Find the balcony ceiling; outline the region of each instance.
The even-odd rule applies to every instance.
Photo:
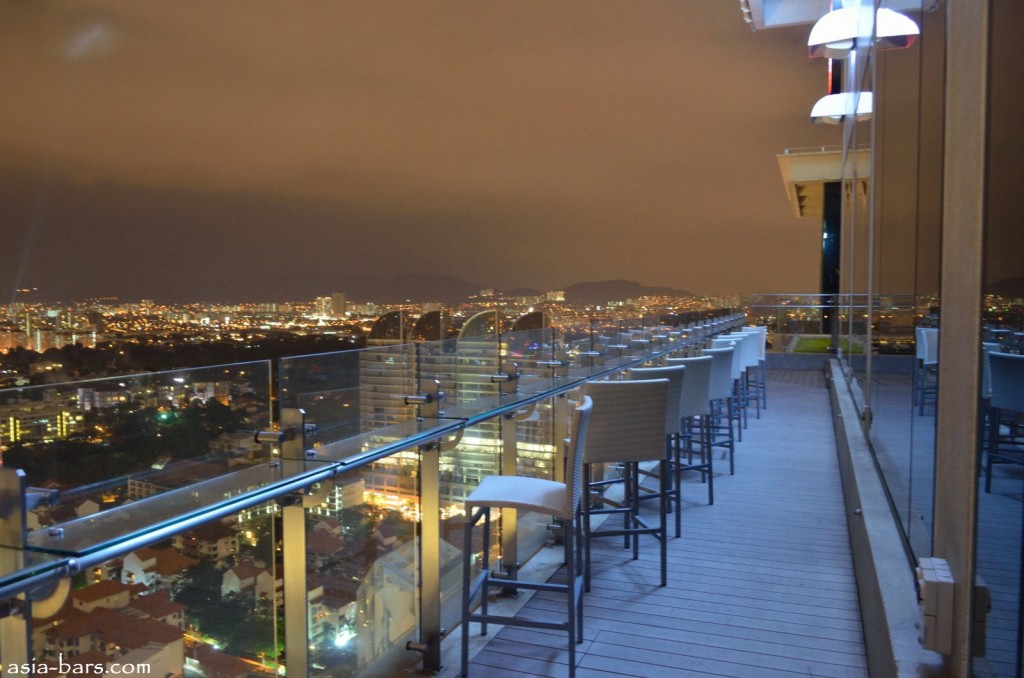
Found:
[[[740,0],[741,8],[747,16],[746,10],[750,9],[748,22],[754,30],[813,23],[829,11],[830,0]],[[884,0],[881,5],[897,11],[920,11],[924,2],[920,0]]]
[[[824,187],[825,183],[843,181],[842,151],[838,148],[790,150],[778,155],[777,159],[787,195],[795,216],[800,217],[823,217]],[[855,183],[848,183],[848,191],[854,184],[858,199],[866,199],[870,169],[870,154],[867,148],[853,151],[847,165],[847,176],[856,178]]]

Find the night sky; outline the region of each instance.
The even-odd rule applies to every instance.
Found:
[[[0,6],[0,220],[0,304],[18,287],[40,290],[18,300],[70,300],[107,294],[129,299],[232,301],[313,297],[335,291],[348,276],[451,275],[483,287],[557,289],[575,282],[620,278],[707,294],[816,291],[821,224],[791,216],[774,156],[785,148],[839,144],[839,130],[810,124],[807,112],[825,88],[825,62],[806,58],[807,27],[750,32],[735,0],[302,1],[140,2],[136,0],[13,0]]]

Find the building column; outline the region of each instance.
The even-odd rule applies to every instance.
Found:
[[[945,153],[944,157],[939,384],[937,403],[935,481],[934,555],[948,561],[955,579],[953,633],[953,650],[947,659],[951,677],[968,678],[971,674],[971,634],[977,507],[979,358],[981,335],[984,214],[986,177],[986,140],[989,3],[966,0],[951,0],[946,7]]]

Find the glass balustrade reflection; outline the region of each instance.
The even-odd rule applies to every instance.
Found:
[[[226,518],[201,525],[95,565],[59,583],[50,595],[33,604],[33,649],[37,666],[45,664],[56,673],[64,663],[63,673],[98,673],[93,667],[104,665],[109,672],[136,673],[156,675],[220,674],[228,669],[243,675],[274,675],[283,648],[278,619],[282,601],[283,575],[279,560],[280,542],[275,523],[280,508],[273,501]]]
[[[411,451],[391,456],[386,463],[377,463],[337,476],[315,489],[313,505],[305,509],[305,551],[309,646],[309,675],[331,677],[397,675],[411,660],[405,643],[419,639],[419,601],[420,543],[419,452]]]
[[[468,546],[464,543],[465,499],[486,476],[502,474],[503,463],[503,419],[497,418],[468,428],[456,444],[440,451],[439,464],[438,500],[440,517],[442,587],[441,614],[442,627],[452,628],[459,623],[461,616],[461,599],[462,555],[465,548],[482,548],[482,537],[479,529],[474,532],[474,543]],[[492,524],[494,531],[491,541],[493,563],[498,563],[501,552],[500,521],[496,520]],[[481,558],[475,557],[472,562],[479,562]]]
[[[415,345],[394,342],[390,345],[376,346],[364,349],[282,359],[279,364],[280,384],[280,402],[282,407],[300,408],[305,411],[307,424],[313,426],[306,434],[306,447],[316,447],[415,418],[416,410],[407,404],[405,397],[417,393],[417,358]]]
[[[247,469],[256,469],[272,461],[273,446],[257,442],[255,433],[270,427],[270,362],[265,361],[0,390],[0,435],[3,439],[2,460],[4,467],[23,469],[31,486],[44,486],[52,492],[52,501],[43,502],[28,513],[29,530],[57,526],[87,516],[97,516],[128,504]]]

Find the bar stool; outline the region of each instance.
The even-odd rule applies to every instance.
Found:
[[[674,468],[679,464],[682,432],[682,402],[681,398],[685,380],[685,365],[674,365],[664,367],[634,368],[629,371],[630,380],[668,379],[669,383],[665,419],[665,453],[669,463],[669,474],[661,479],[662,485],[659,491],[667,493],[670,501],[676,503],[675,518],[676,539],[681,536],[680,474],[673,473]],[[640,495],[642,499],[656,497],[657,494]],[[643,475],[652,475],[642,470]],[[640,486],[639,491],[643,492],[644,488]]]
[[[733,414],[736,418],[737,424],[737,441],[742,442],[742,432],[747,427],[746,406],[746,399],[742,389],[743,357],[744,350],[742,345],[743,337],[718,337],[712,341],[712,348],[733,348],[731,367],[731,371],[734,405]]]
[[[711,408],[711,447],[723,447],[729,459],[730,467],[730,475],[734,475],[734,458],[736,437],[733,428],[734,414],[733,383],[732,376],[733,348],[704,349],[703,354],[712,357],[710,382]]]
[[[651,527],[640,515],[639,462],[658,461],[660,478],[668,479],[668,466],[665,451],[665,423],[669,386],[668,379],[629,381],[594,381],[586,383],[585,392],[594,402],[584,454],[584,484],[590,494],[582,503],[585,590],[590,591],[591,545],[594,538],[613,536],[623,537],[626,545],[632,544],[634,561],[639,558],[639,536],[646,534],[654,536],[660,543],[660,586],[667,585],[667,554],[666,523],[668,496],[664,483],[658,492],[659,524]],[[598,464],[621,464],[623,476],[621,480],[592,479],[592,468]],[[623,484],[623,496],[621,502],[609,497],[606,491],[612,483]],[[592,527],[592,516],[605,515],[609,517],[599,529]],[[622,528],[608,526],[615,514],[622,517]]]
[[[933,399],[937,393],[937,379],[939,340],[939,328],[915,327],[915,347],[916,365],[914,375],[914,388],[915,402],[919,410],[918,415],[923,417],[926,401],[930,395]]]
[[[463,565],[461,675],[468,676],[469,652],[469,623],[481,623],[481,635],[486,635],[488,623],[567,631],[568,637],[569,676],[575,676],[575,645],[583,641],[582,568],[579,509],[583,493],[583,454],[593,403],[585,395],[573,414],[574,420],[570,429],[573,437],[566,440],[566,483],[521,476],[487,476],[466,500],[467,523],[465,527]],[[564,537],[566,574],[565,584],[494,577],[490,570],[491,511],[497,508],[511,508],[522,511],[532,511],[549,515],[562,524]],[[488,609],[488,590],[493,587],[565,592],[567,598],[566,621],[544,621],[515,616],[489,614]],[[483,549],[480,573],[472,577],[472,530],[483,518]],[[478,593],[481,597],[479,611],[472,612],[472,603]]]
[[[1024,355],[1002,353],[995,351],[988,351],[990,390],[988,417],[988,443],[986,447],[986,466],[985,493],[991,492],[992,472],[994,464],[1010,463],[1024,465],[1024,427],[1020,422],[1020,417],[1024,412]]]
[[[767,327],[762,325],[756,326],[744,326],[743,331],[755,331],[759,333],[758,350],[758,366],[756,370],[756,374],[755,385],[756,391],[760,396],[761,408],[766,410],[767,402],[767,382],[766,359],[767,335]]]
[[[981,392],[982,398],[986,403],[985,407],[988,407],[987,402],[991,396],[991,376],[990,362],[988,358],[989,353],[994,352],[999,352],[1000,346],[997,342],[989,342],[983,341],[981,345],[982,349],[982,379]]]
[[[680,451],[674,461],[675,484],[681,501],[681,476],[684,471],[696,471],[700,473],[702,482],[708,485],[708,505],[714,505],[713,485],[714,477],[711,444],[711,376],[713,357],[709,355],[689,358],[669,358],[665,361],[670,365],[681,365],[686,368],[680,405],[681,423],[681,442],[685,440],[685,449]],[[687,456],[687,463],[683,463],[681,457],[684,450]],[[697,454],[698,461],[694,462],[694,454]]]
[[[755,392],[752,399],[750,394],[754,391],[750,377],[750,370],[757,368],[760,354],[758,343],[760,339],[760,333],[756,331],[735,331],[723,335],[720,339],[735,341],[737,346],[738,366],[739,374],[736,376],[739,402],[744,412],[744,429],[747,425],[746,411],[752,401],[755,405],[756,417],[760,419],[760,398]]]

